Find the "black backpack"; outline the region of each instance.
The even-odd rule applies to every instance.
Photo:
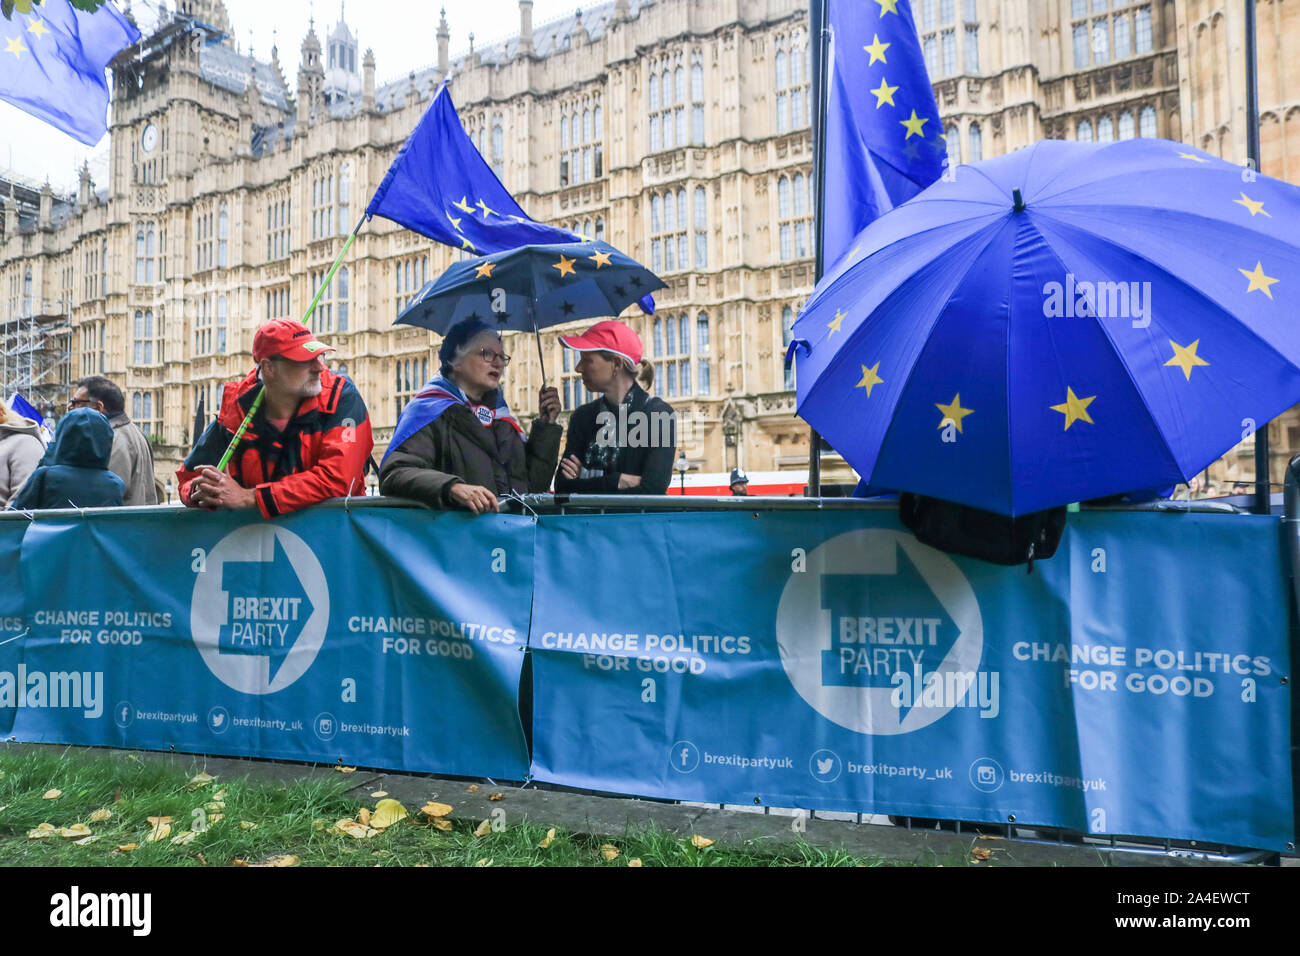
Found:
[[[1065,528],[1067,510],[1064,506],[1018,516],[1014,518],[934,498],[903,492],[899,499],[900,521],[922,542],[943,551],[1008,566],[1027,564],[1031,573],[1034,560],[1050,558],[1055,554]]]

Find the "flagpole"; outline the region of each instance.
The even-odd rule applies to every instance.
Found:
[[[821,280],[824,270],[823,242],[824,238],[825,159],[825,132],[828,104],[827,30],[826,23],[827,0],[810,0],[809,17],[815,101],[813,136],[814,172],[816,186],[815,247],[814,284]],[[808,492],[811,497],[820,497],[821,473],[820,463],[821,439],[816,429],[810,427],[810,439]]]
[[[1245,8],[1246,100],[1245,126],[1248,162],[1252,170],[1259,171],[1261,167],[1258,95],[1256,7],[1256,0],[1243,0]],[[1257,427],[1254,437],[1256,482],[1254,511],[1261,514],[1269,514],[1271,510],[1271,476],[1268,432],[1270,423],[1265,422],[1262,427]]]
[[[302,318],[302,324],[307,324],[324,293],[331,283],[343,260],[368,217],[363,214],[347,239]],[[224,471],[263,401],[265,391],[264,386],[259,389],[249,410],[225,451],[216,467],[218,471]]]

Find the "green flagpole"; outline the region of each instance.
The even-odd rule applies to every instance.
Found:
[[[356,238],[366,219],[364,215],[359,220],[343,246],[302,318],[303,325],[307,323],[333,279],[343,260]],[[217,470],[224,471],[228,465],[253,418],[261,406],[264,396],[264,385],[258,392],[249,410],[218,463]]]

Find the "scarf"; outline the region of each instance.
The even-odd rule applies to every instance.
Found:
[[[447,378],[439,375],[431,379],[403,409],[385,455],[385,459],[412,435],[441,416],[448,408],[459,404],[469,409],[477,421],[485,427],[489,427],[496,421],[506,421],[526,440],[524,431],[511,412],[500,390],[496,390],[496,407],[471,403],[461,389]]]

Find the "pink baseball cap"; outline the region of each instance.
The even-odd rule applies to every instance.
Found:
[[[607,320],[596,324],[580,336],[560,337],[561,343],[571,349],[582,352],[591,351],[608,351],[625,358],[634,366],[641,361],[643,354],[643,345],[638,335],[628,326],[621,322],[613,320]]]

